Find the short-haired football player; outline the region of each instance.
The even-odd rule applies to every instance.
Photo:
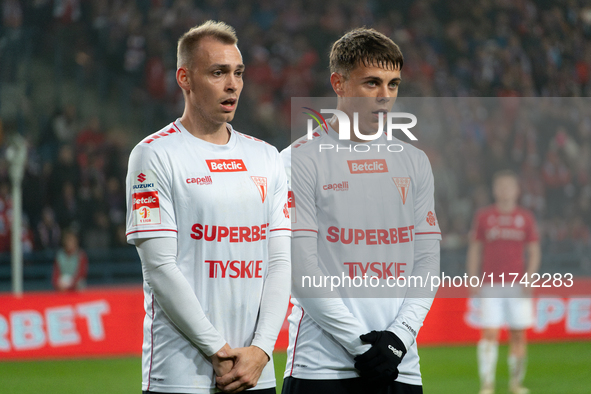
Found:
[[[292,192],[292,261],[292,300],[294,307],[289,318],[290,336],[283,394],[410,393],[423,393],[416,337],[431,306],[436,289],[409,288],[407,293],[392,289],[390,296],[367,298],[353,296],[331,297],[327,291],[307,296],[305,286],[299,287],[303,276],[320,272],[336,272],[348,276],[369,278],[385,285],[385,280],[414,275],[439,275],[439,243],[441,236],[434,209],[434,188],[431,166],[424,152],[394,137],[388,141],[384,135],[377,140],[368,142],[353,134],[350,140],[339,140],[339,119],[335,116],[327,121],[326,127],[317,126],[310,141],[304,136],[282,152]],[[347,33],[334,43],[330,55],[331,85],[337,96],[337,108],[353,120],[357,111],[358,132],[365,135],[374,134],[397,98],[403,60],[399,47],[389,38],[373,29],[359,28]],[[321,146],[339,146],[339,150],[319,151]],[[387,151],[385,147],[391,144],[404,147]]]
[[[272,360],[272,351],[288,306],[290,275],[290,224],[288,216],[286,178],[280,156],[275,148],[257,139],[238,132],[228,123],[233,119],[243,85],[244,66],[234,29],[222,22],[209,21],[191,29],[180,38],[178,45],[176,79],[184,95],[185,105],[182,117],[141,141],[130,154],[127,182],[127,240],[136,246],[141,259],[144,279],[145,310],[142,364],[143,393],[210,393],[218,390],[232,393],[255,387],[251,392],[274,393],[276,385]]]
[[[474,219],[467,256],[467,275],[480,277],[483,272],[494,277],[493,286],[484,286],[480,294],[482,336],[477,347],[481,394],[493,394],[494,390],[498,351],[498,338],[500,328],[507,324],[509,328],[509,349],[508,362],[510,379],[508,388],[512,394],[526,394],[530,391],[522,385],[526,369],[526,329],[533,325],[533,308],[530,289],[519,284],[525,273],[527,279],[539,269],[541,255],[535,218],[531,211],[517,205],[520,191],[518,177],[513,171],[504,170],[496,173],[493,178],[493,192],[495,203],[478,211]],[[507,280],[502,284],[500,274],[505,274]],[[514,276],[510,274],[517,275],[518,281],[511,287]],[[473,295],[478,295],[478,289],[474,288]],[[523,258],[527,251],[527,263]]]

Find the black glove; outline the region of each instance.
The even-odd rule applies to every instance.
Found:
[[[361,377],[366,379],[370,382],[380,385],[392,383],[398,376],[398,366],[402,360],[407,351],[404,345],[397,335],[389,331],[372,331],[359,337],[363,341],[372,344],[372,347],[365,353],[356,357],[354,366],[361,372]]]

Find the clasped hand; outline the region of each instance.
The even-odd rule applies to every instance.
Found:
[[[216,386],[225,393],[237,393],[250,388],[255,387],[265,366],[268,362],[269,358],[263,350],[255,346],[244,347],[232,349],[227,343],[222,349],[212,356],[212,362],[214,370],[216,374]]]
[[[371,331],[371,332],[360,336],[360,340],[373,345],[368,351],[361,355],[355,357],[355,368],[359,370],[361,377],[366,379],[370,384],[378,386],[385,386],[393,382],[398,376],[398,367],[407,351],[404,345],[398,336],[392,332],[388,331]]]

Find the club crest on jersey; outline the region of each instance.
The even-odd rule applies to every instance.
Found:
[[[436,218],[433,212],[431,211],[429,211],[426,218],[427,223],[431,226],[435,226],[436,224]]]
[[[143,170],[145,171],[140,171],[135,173],[133,179],[132,188],[134,191],[142,191],[155,190],[157,187],[157,176],[152,171],[148,170]]]
[[[392,178],[399,192],[402,199],[403,205],[405,204],[407,198],[411,180],[410,177],[394,177]]]
[[[251,178],[255,184],[261,196],[262,201],[264,204],[267,194],[267,177],[251,176]]]

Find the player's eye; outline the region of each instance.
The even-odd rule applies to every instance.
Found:
[[[377,83],[374,81],[368,81],[367,84],[368,86],[373,87],[377,86]]]
[[[221,70],[217,70],[213,72],[213,75],[217,77],[221,76],[222,75],[222,71]]]
[[[398,88],[399,84],[399,82],[394,82],[396,83],[390,83],[390,87],[391,89],[395,89]]]
[[[235,74],[237,77],[242,77],[244,73],[244,71],[236,71]]]

